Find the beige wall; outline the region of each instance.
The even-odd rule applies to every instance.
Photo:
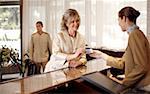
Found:
[[[148,36],[147,37],[150,44],[150,35]]]
[[[147,34],[149,41],[150,39],[150,1],[148,0],[147,1]]]

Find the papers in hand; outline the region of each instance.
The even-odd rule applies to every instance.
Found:
[[[93,51],[91,48],[87,48],[86,50],[86,54],[90,54],[94,52]]]
[[[66,59],[64,57],[55,55],[51,55],[50,61],[47,63],[45,68],[44,72],[47,72],[56,70],[68,67],[70,65],[67,63],[65,63]]]

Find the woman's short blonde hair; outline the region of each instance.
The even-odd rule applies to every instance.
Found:
[[[63,31],[68,30],[68,27],[66,25],[69,18],[72,18],[77,17],[79,20],[79,26],[80,24],[80,17],[78,13],[75,9],[67,9],[64,14],[62,18],[61,25],[61,30]]]

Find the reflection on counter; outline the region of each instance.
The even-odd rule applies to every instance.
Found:
[[[93,59],[95,60],[88,61],[86,65],[87,66],[82,66],[75,68],[66,68],[58,70],[52,72],[42,73],[44,74],[35,75],[28,77],[22,78],[15,80],[10,81],[1,83],[0,86],[0,93],[3,94],[45,94],[58,93],[65,94],[66,92],[69,93],[82,93],[105,94],[109,94],[107,91],[94,85],[95,84],[91,84],[86,81],[85,81],[81,78],[86,75],[95,73],[96,72],[100,72],[106,70],[111,67],[106,65],[106,61],[105,61],[102,59]],[[133,91],[132,88],[131,91]],[[100,76],[99,78],[101,78]]]

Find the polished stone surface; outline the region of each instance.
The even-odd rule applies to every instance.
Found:
[[[45,89],[56,87],[57,85],[65,83],[76,79],[79,78],[84,75],[87,74],[94,72],[103,70],[108,68],[110,67],[106,65],[106,61],[105,61],[101,59],[96,59],[87,62],[86,66],[82,66],[75,68],[67,68],[46,73],[23,78],[16,80],[11,81],[2,83],[0,85],[0,93],[3,94],[30,94],[36,92],[41,91]]]

